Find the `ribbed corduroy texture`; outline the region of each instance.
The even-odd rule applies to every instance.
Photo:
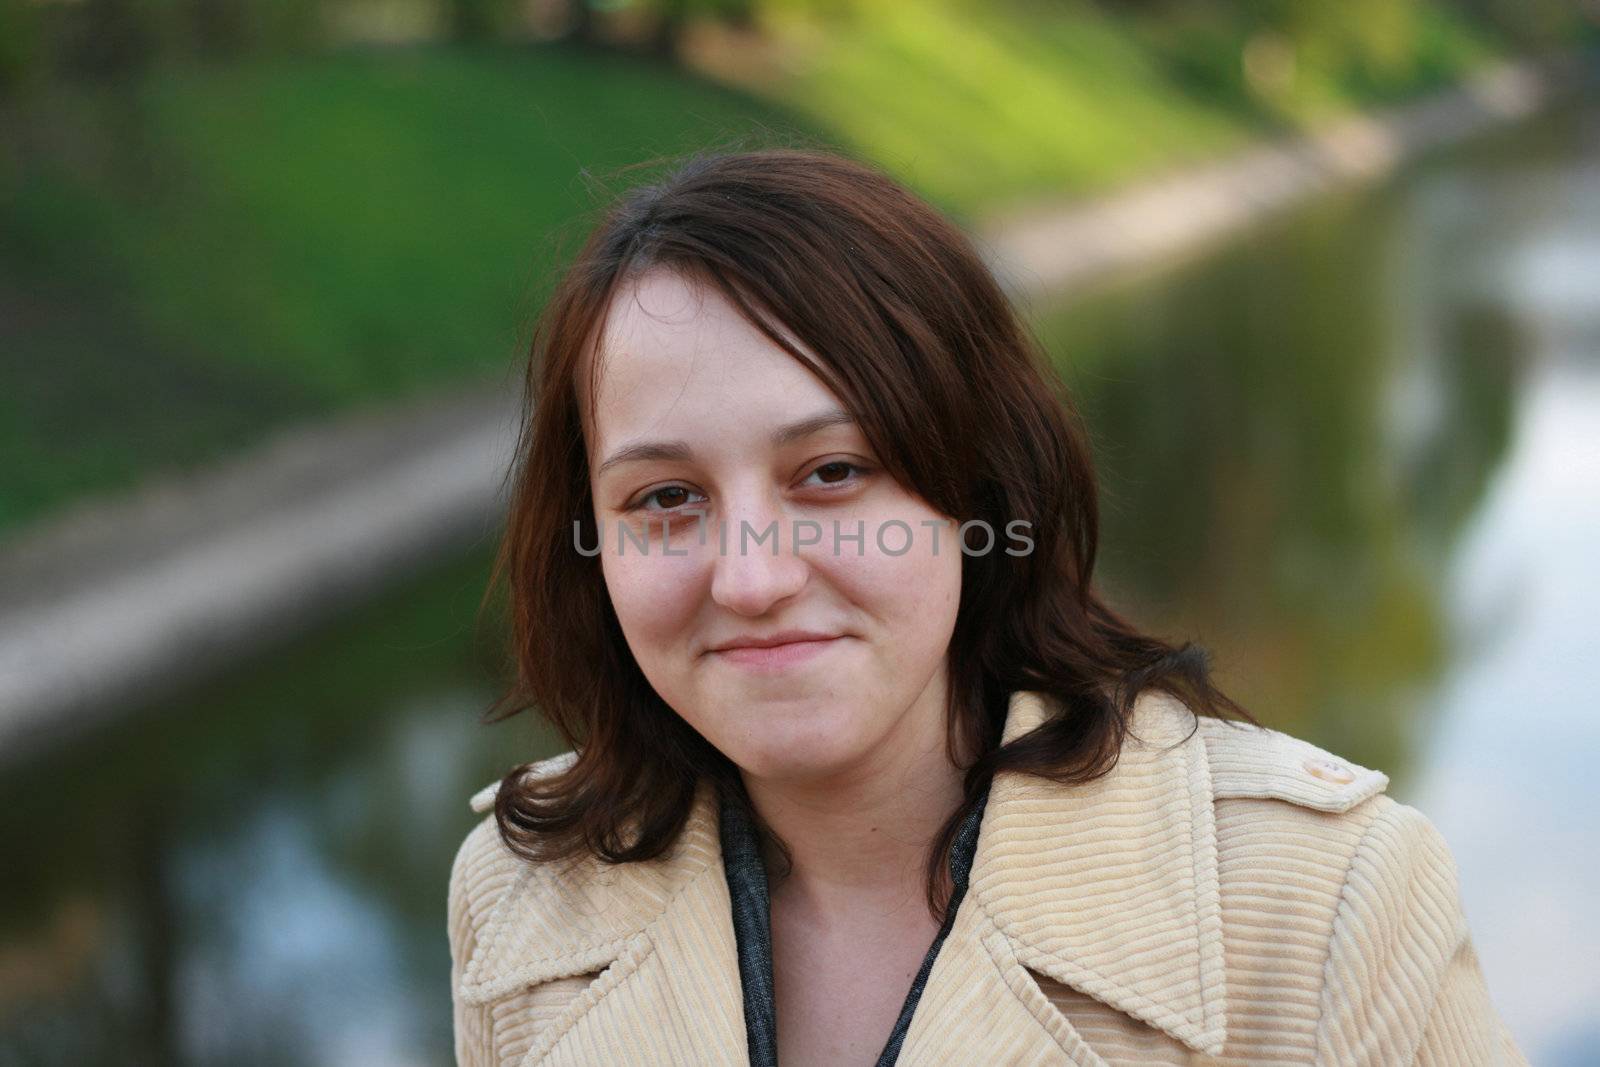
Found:
[[[1094,782],[1067,787],[1016,774],[996,777],[980,827],[967,896],[933,964],[900,1053],[898,1064],[1526,1064],[1491,1005],[1458,901],[1456,868],[1438,831],[1420,812],[1380,794],[1388,779],[1285,734],[1200,719],[1163,694],[1146,694],[1135,709],[1135,734],[1112,773]],[[505,850],[489,817],[470,832],[457,857],[450,883],[450,936],[458,1061],[465,1067],[576,1064],[748,1064],[738,963],[713,790],[703,785],[684,835],[663,859],[614,869],[585,860],[562,872],[531,868]],[[1047,699],[1020,692],[1013,696],[1004,737],[1016,737],[1053,712]]]

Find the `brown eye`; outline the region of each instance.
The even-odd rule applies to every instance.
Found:
[[[851,465],[843,462],[832,462],[819,467],[817,473],[823,476],[824,481],[831,483],[842,479],[848,475]],[[831,472],[838,477],[830,477],[827,472]]]
[[[847,484],[852,481],[858,481],[867,474],[867,469],[857,464],[845,461],[830,461],[813,470],[812,476],[820,478],[821,484],[832,486]]]
[[[653,491],[640,498],[637,503],[630,507],[628,511],[668,511],[675,510],[681,505],[688,502],[685,498],[692,495],[692,491],[682,486],[669,485]]]

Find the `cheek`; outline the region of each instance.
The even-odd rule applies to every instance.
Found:
[[[962,565],[960,547],[953,538],[953,528],[940,530],[936,553],[931,528],[915,526],[908,551],[896,556],[882,551],[869,537],[863,557],[855,556],[853,548],[829,560],[836,580],[848,590],[850,597],[890,629],[897,642],[919,647],[927,642],[943,649],[959,605]],[[903,529],[892,529],[884,534],[884,544],[893,551],[907,544]]]
[[[686,630],[694,616],[694,573],[687,560],[657,556],[647,557],[631,554],[619,556],[608,552],[602,555],[602,569],[611,601],[625,636],[641,664],[656,657],[687,635]]]

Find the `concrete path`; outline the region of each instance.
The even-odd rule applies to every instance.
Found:
[[[504,506],[500,491],[515,433],[513,387],[479,388],[451,396],[352,414],[334,423],[291,430],[194,476],[149,485],[115,499],[89,501],[0,548],[0,765],[125,710],[142,707],[294,635],[429,565],[492,539]]]
[[[1110,196],[1077,206],[1053,204],[1015,210],[993,219],[980,239],[992,268],[1014,296],[1025,298],[1068,292],[1087,283],[1103,281],[1127,269],[1142,269],[1201,251],[1246,226],[1336,186],[1377,178],[1429,150],[1531,115],[1561,97],[1600,80],[1600,57],[1568,53],[1496,67],[1450,90],[1381,113],[1348,118],[1312,135],[1252,148],[1235,157],[1138,184]]]
[[[494,538],[505,506],[501,491],[514,440],[518,386],[507,382],[290,431],[200,474],[148,485],[122,497],[90,501],[0,546],[0,764],[162,698],[326,619],[401,578]],[[1196,253],[1219,238],[1339,183],[1380,175],[1427,149],[1529,114],[1593,76],[1594,66],[1569,59],[1506,66],[1467,85],[1378,116],[1350,120],[1315,136],[1251,150],[1239,157],[1141,185],[1090,203],[1036,208],[999,218],[977,238],[999,278],[1018,299],[1061,293],[1127,269]]]

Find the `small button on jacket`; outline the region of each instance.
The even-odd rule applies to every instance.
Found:
[[[996,775],[982,816],[965,897],[921,991],[896,1063],[916,1067],[951,1064],[1526,1065],[1489,999],[1459,900],[1456,865],[1436,827],[1418,811],[1384,794],[1388,778],[1276,730],[1194,716],[1174,697],[1148,690],[1134,705],[1131,736],[1112,772],[1089,783],[1065,785],[1011,772]],[[491,815],[472,829],[457,854],[448,889],[456,1054],[461,1067],[553,1067],[583,1064],[749,1064],[740,973],[713,786],[701,782],[690,820],[675,845],[657,861],[611,867],[587,857],[558,871],[523,861],[504,848]],[[1044,694],[1020,691],[1011,695],[1003,740],[1022,735],[1059,711]],[[490,810],[493,785],[472,798],[475,811]],[[552,771],[574,758],[569,752],[544,763]]]

